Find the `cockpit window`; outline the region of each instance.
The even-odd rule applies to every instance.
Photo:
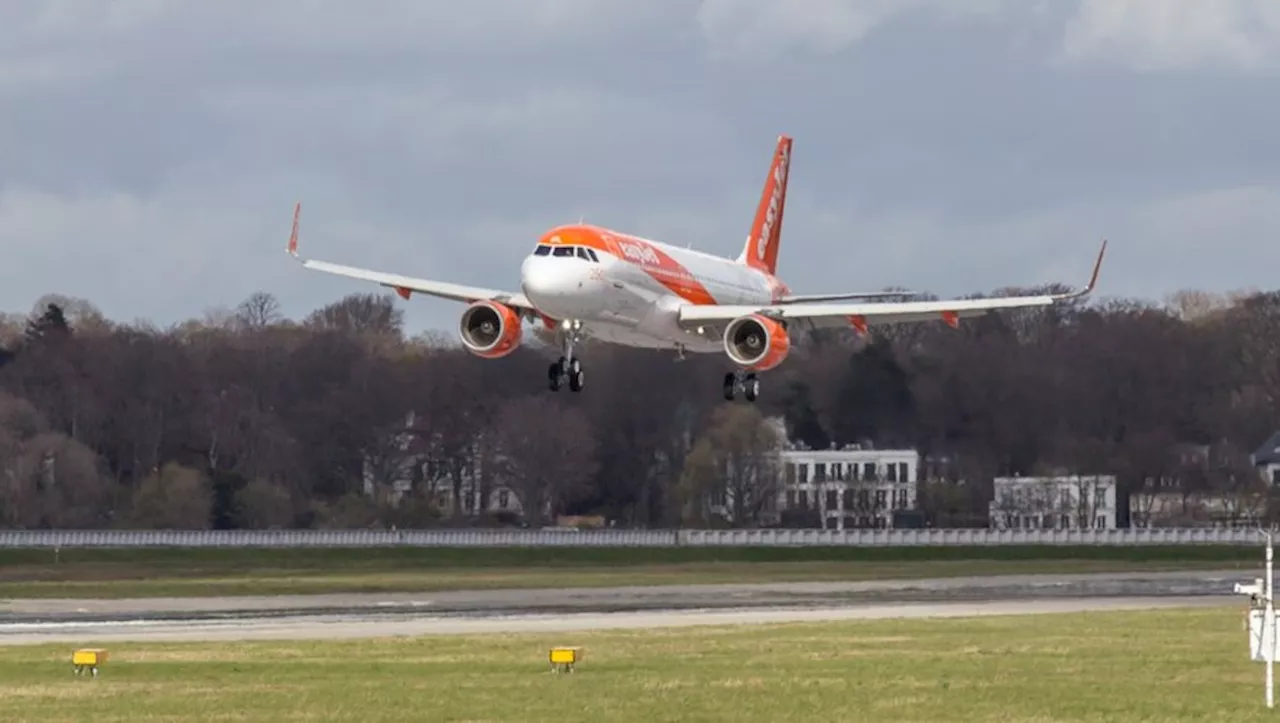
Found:
[[[576,251],[578,257],[585,260],[590,261],[591,259],[588,253],[588,250],[583,247],[577,247]]]
[[[539,256],[548,256],[551,252],[551,247],[546,245],[538,245],[534,250],[533,254]]]
[[[589,256],[592,262],[599,263],[599,260],[594,250],[589,248],[584,249]]]
[[[574,254],[574,248],[562,246],[554,248],[553,255],[557,257],[572,257]]]

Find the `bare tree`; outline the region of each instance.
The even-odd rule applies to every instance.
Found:
[[[589,421],[580,410],[562,406],[543,396],[516,398],[505,405],[495,427],[495,466],[498,478],[518,496],[525,517],[530,525],[538,526],[562,509],[565,504],[581,493],[596,471],[596,444]]]
[[[280,303],[273,294],[263,291],[259,291],[252,294],[237,307],[235,314],[236,321],[243,328],[253,330],[263,329],[279,322],[282,318]]]
[[[707,519],[710,507],[721,507],[735,526],[754,526],[762,523],[765,513],[772,510],[781,487],[782,477],[780,452],[784,441],[779,431],[765,419],[755,407],[724,403],[713,412],[708,427],[700,437],[687,458],[681,486],[696,518]]]
[[[403,330],[403,310],[397,307],[393,296],[364,293],[349,295],[340,300],[315,311],[307,317],[305,324],[314,328],[345,332],[381,335],[399,339]]]

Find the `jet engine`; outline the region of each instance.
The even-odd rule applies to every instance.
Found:
[[[724,339],[725,351],[732,361],[752,371],[766,371],[779,365],[788,356],[790,345],[788,332],[782,324],[772,319],[756,314],[736,318],[725,328]]]
[[[519,313],[507,306],[493,301],[475,301],[461,314],[460,327],[460,335],[465,348],[476,356],[487,359],[501,358],[509,354],[519,346],[522,338],[522,328]]]

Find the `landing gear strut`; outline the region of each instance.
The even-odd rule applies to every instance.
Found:
[[[725,400],[732,401],[739,390],[743,391],[745,399],[749,402],[755,402],[759,394],[760,384],[755,373],[729,372],[724,377],[723,391]]]
[[[580,338],[581,322],[566,320],[563,324],[562,338],[563,354],[557,361],[551,364],[548,370],[549,387],[551,391],[559,391],[564,381],[568,380],[570,390],[575,393],[581,391],[584,385],[584,375],[581,362],[573,356],[574,345]]]

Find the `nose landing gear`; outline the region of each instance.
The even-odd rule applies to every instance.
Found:
[[[743,393],[747,402],[755,402],[759,394],[760,384],[755,373],[728,372],[724,378],[723,392],[725,400],[732,401],[740,389]]]
[[[549,366],[548,372],[549,390],[558,392],[566,379],[572,392],[580,392],[584,385],[584,374],[580,360],[574,357],[574,344],[581,339],[581,322],[566,320],[563,324],[562,338],[563,354],[558,360]]]
[[[584,385],[584,375],[580,361],[576,359],[571,359],[561,356],[558,361],[551,364],[548,371],[549,381],[549,387],[551,391],[559,391],[566,379],[572,392],[580,392]]]

